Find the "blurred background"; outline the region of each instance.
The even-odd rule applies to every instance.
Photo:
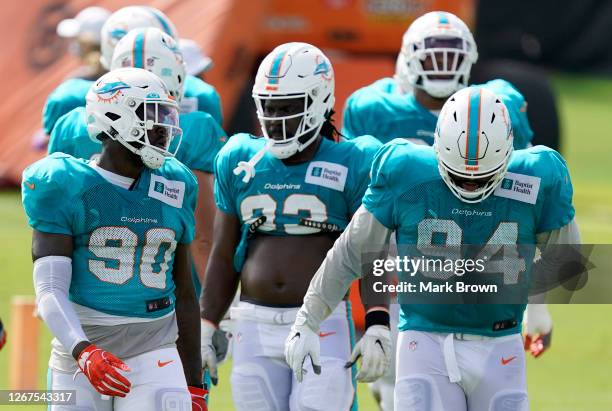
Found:
[[[39,333],[27,334],[12,327],[11,307],[14,296],[33,295],[30,249],[31,232],[21,208],[19,186],[21,173],[28,164],[46,155],[45,138],[41,123],[43,105],[50,92],[68,77],[82,69],[69,40],[58,36],[57,24],[74,16],[85,7],[101,6],[113,11],[126,5],[146,4],[164,11],[176,25],[181,38],[193,39],[213,65],[206,64],[202,78],[215,87],[221,97],[225,132],[257,132],[255,112],[251,96],[252,81],[259,62],[274,46],[289,41],[305,41],[320,47],[331,58],[336,74],[336,123],[340,127],[342,110],[348,94],[380,78],[393,75],[403,32],[415,18],[428,11],[445,10],[460,16],[474,32],[480,61],[472,70],[471,83],[479,83],[501,77],[513,83],[528,100],[528,114],[534,133],[534,144],[544,144],[560,150],[568,161],[574,185],[577,217],[585,243],[612,244],[612,93],[612,1],[584,0],[579,1],[517,0],[510,2],[463,0],[221,0],[95,1],[29,0],[25,2],[0,2],[0,28],[4,42],[0,56],[0,83],[4,92],[0,107],[0,315],[8,331],[9,343],[0,353],[0,390],[14,387],[25,373],[32,388],[45,388],[50,335],[41,322]],[[605,305],[567,305],[551,307],[554,323],[553,348],[542,357],[528,362],[528,377],[532,410],[612,410],[612,381],[609,377],[612,360],[612,307]],[[228,362],[220,370],[221,382],[211,393],[210,410],[232,410]],[[364,384],[359,390],[360,410],[378,409]],[[22,406],[21,410],[44,408]]]

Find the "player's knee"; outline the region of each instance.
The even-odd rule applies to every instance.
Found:
[[[296,387],[295,403],[292,408],[301,411],[314,411],[337,410],[348,409],[353,400],[354,392],[354,388],[350,369],[344,368],[344,362],[335,358],[322,361],[322,373],[317,375],[310,371],[305,376],[303,382]]]
[[[234,405],[237,410],[254,411],[280,411],[280,408],[276,402],[272,393],[271,385],[267,374],[265,370],[261,365],[253,363],[247,363],[245,364],[235,364],[233,368],[231,378],[232,394]]]
[[[506,390],[498,393],[491,399],[491,405],[489,409],[493,411],[528,411],[529,407],[528,402],[528,396],[525,391],[513,390]]]
[[[155,393],[155,411],[191,411],[192,408],[190,395],[185,389],[177,388],[160,388]]]
[[[409,376],[411,377],[400,378],[396,383],[394,397],[395,409],[408,409],[412,411],[432,411],[434,402],[435,388],[434,382],[426,376]]]

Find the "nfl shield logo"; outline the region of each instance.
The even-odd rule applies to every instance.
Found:
[[[411,351],[415,351],[417,348],[418,342],[416,341],[411,341],[409,344],[409,350]]]

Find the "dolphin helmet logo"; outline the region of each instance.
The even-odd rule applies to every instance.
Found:
[[[108,102],[117,98],[123,88],[124,89],[131,88],[131,86],[121,81],[116,82],[106,83],[99,87],[94,88],[93,92],[97,94],[99,101],[104,101]]]

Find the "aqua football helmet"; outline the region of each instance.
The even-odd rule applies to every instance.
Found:
[[[86,97],[86,119],[88,134],[92,140],[99,142],[101,135],[119,142],[130,151],[138,155],[147,167],[155,169],[161,167],[166,156],[174,156],[180,145],[180,140],[173,152],[168,151],[173,139],[182,137],[182,131],[179,125],[179,106],[172,97],[163,81],[154,74],[146,70],[137,68],[120,68],[104,75],[93,84]]]
[[[421,16],[412,23],[403,36],[401,49],[397,59],[395,79],[403,91],[407,92],[415,88],[421,88],[430,95],[437,98],[445,98],[460,89],[467,86],[472,65],[476,62],[478,57],[477,48],[471,32],[464,22],[456,16],[450,13],[441,11],[434,11]]]
[[[492,194],[505,175],[513,148],[513,132],[507,109],[501,99],[485,88],[468,87],[457,92],[448,99],[441,110],[434,136],[434,146],[442,179],[454,195],[464,202],[473,203],[482,201]]]

